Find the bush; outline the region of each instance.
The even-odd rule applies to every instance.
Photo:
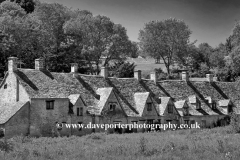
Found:
[[[2,151],[9,152],[13,150],[13,143],[9,141],[4,139],[5,140],[1,140],[0,143],[0,150]]]
[[[237,114],[233,112],[232,114],[231,112],[231,118],[230,125],[232,129],[233,132],[236,133],[240,133],[240,118]]]

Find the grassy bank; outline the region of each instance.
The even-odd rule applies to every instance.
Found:
[[[145,133],[125,134],[121,135],[117,134],[113,134],[107,135],[103,133],[97,133],[81,137],[43,138],[30,138],[16,137],[8,141],[8,146],[3,141],[1,145],[2,150],[6,149],[7,151],[2,151],[0,154],[0,159],[13,160],[13,159],[32,160],[52,159],[63,160],[88,159],[133,159],[169,159],[178,160],[182,159],[187,160],[202,159],[204,160],[239,159],[240,155],[240,135],[231,133],[228,127],[220,128],[201,130],[189,130],[171,131],[160,133]]]

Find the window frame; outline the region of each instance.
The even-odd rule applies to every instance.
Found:
[[[153,103],[149,102],[148,104],[147,102],[147,111],[152,111],[153,109]]]
[[[78,131],[82,131],[82,128],[80,127],[79,126]],[[79,125],[83,124],[83,122],[78,122]]]
[[[217,109],[217,107],[216,102],[213,102],[212,104],[212,108],[213,110]]]
[[[109,102],[109,111],[115,111],[117,106],[117,103],[113,102]]]
[[[55,100],[48,100],[44,101],[46,102],[46,110],[54,110],[54,104]]]
[[[198,100],[197,99],[196,105],[196,109],[201,109],[201,102]]]
[[[190,108],[187,107],[183,108],[183,114],[184,116],[188,116],[189,114],[189,109]]]
[[[172,114],[173,112],[173,105],[168,105],[168,113]]]
[[[83,116],[83,107],[77,107],[77,116]]]

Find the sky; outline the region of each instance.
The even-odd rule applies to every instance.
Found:
[[[154,20],[162,20],[170,18],[175,18],[179,19],[184,20],[189,27],[192,32],[190,39],[191,42],[197,40],[197,45],[201,43],[207,43],[214,47],[218,46],[219,43],[225,43],[226,38],[228,38],[231,33],[234,26],[235,22],[240,20],[240,0],[40,0],[49,3],[57,2],[73,9],[87,10],[91,11],[95,15],[104,15],[108,17],[115,23],[119,23],[127,29],[127,33],[130,40],[134,41],[138,41],[138,34],[140,29],[143,29],[145,23]]]

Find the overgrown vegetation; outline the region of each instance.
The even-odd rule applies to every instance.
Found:
[[[49,159],[53,160],[76,159],[149,159],[180,159],[193,160],[191,159],[203,160],[228,159],[235,160],[239,159],[240,135],[232,132],[231,126],[226,127],[221,127],[212,129],[194,130],[184,130],[160,132],[146,133],[118,134],[114,134],[96,133],[80,137],[71,136],[73,137],[43,138],[15,137],[5,142],[1,141],[0,146],[1,146],[0,159],[4,159],[11,160],[15,159],[30,160],[42,160]]]

